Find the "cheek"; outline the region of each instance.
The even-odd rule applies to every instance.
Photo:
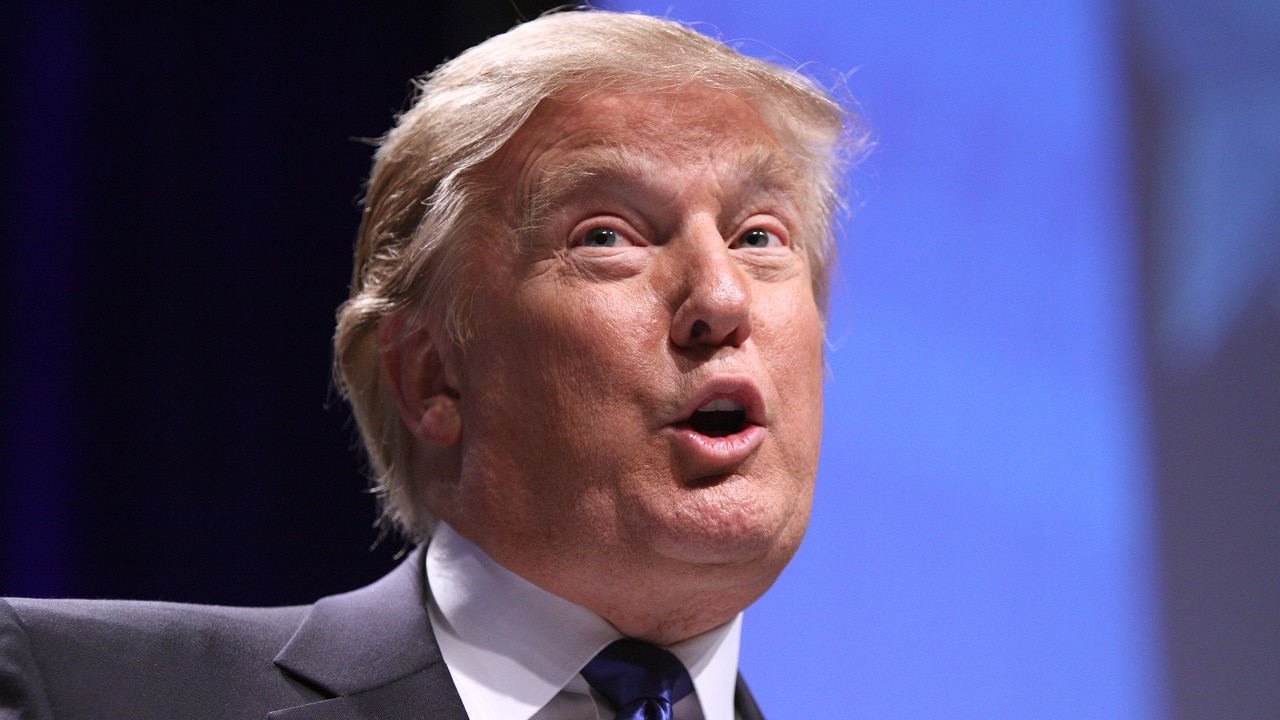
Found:
[[[777,397],[785,414],[788,438],[785,461],[796,463],[800,466],[816,465],[817,451],[821,436],[823,403],[822,388],[825,363],[824,355],[825,333],[816,305],[807,293],[800,295],[793,293],[783,298],[777,298],[773,307],[779,311],[760,324],[763,361],[769,368],[769,374],[774,379]]]
[[[800,291],[770,293],[760,306],[761,310],[754,319],[765,363],[777,369],[793,368],[783,376],[788,380],[803,385],[821,385],[825,338],[823,323],[815,302],[806,289]]]
[[[590,292],[567,292],[531,305],[528,321],[530,331],[542,334],[548,346],[547,365],[561,375],[553,379],[566,383],[564,387],[590,393],[601,393],[601,387],[622,390],[627,383],[643,379],[665,354],[667,326],[651,295],[640,288],[612,285],[590,288]]]
[[[666,328],[649,294],[619,285],[581,289],[550,282],[541,288],[525,288],[508,298],[494,298],[494,305],[506,301],[508,310],[500,316],[491,315],[479,331],[487,336],[476,341],[473,384],[483,395],[477,410],[493,416],[481,419],[487,425],[498,424],[524,435],[535,422],[544,445],[548,435],[573,444],[586,444],[591,436],[616,432],[620,424],[638,421],[643,399],[654,392],[654,384],[663,375],[654,368],[663,362]]]

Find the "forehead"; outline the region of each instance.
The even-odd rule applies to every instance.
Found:
[[[712,89],[689,88],[680,90],[649,91],[641,90],[600,91],[573,97],[552,97],[541,102],[522,130],[525,142],[535,146],[555,144],[564,148],[580,147],[603,143],[650,151],[680,152],[682,157],[706,155],[713,148],[729,144],[757,144],[777,146],[776,140],[753,103],[737,94]]]
[[[797,176],[775,136],[753,103],[731,92],[705,89],[685,89],[673,91],[603,91],[544,99],[494,160],[496,177],[504,180],[517,199],[529,200],[575,178],[633,174],[664,169],[674,172],[716,165],[729,165],[772,185],[797,183]]]

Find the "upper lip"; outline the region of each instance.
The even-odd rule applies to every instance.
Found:
[[[712,401],[725,399],[740,405],[745,413],[745,423],[756,425],[765,425],[765,404],[761,393],[755,383],[748,378],[740,377],[725,377],[713,379],[701,385],[697,390],[681,408],[674,424],[688,422],[695,412]]]

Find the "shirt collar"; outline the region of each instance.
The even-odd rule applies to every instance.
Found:
[[[582,667],[604,647],[621,636],[607,621],[590,611],[538,587],[499,565],[480,549],[440,521],[428,547],[425,562],[431,597],[430,617],[443,656],[468,712],[474,716],[527,720],[575,678]],[[706,720],[732,720],[741,624],[741,613],[727,624],[669,647],[689,671]]]

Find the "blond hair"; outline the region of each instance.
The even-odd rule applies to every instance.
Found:
[[[416,81],[416,96],[376,150],[359,229],[349,298],[338,310],[334,344],[336,385],[351,405],[372,467],[373,486],[382,499],[383,519],[414,541],[427,537],[434,523],[413,463],[415,439],[402,422],[394,397],[382,378],[378,327],[386,318],[403,311],[428,313],[456,347],[465,350],[469,332],[468,291],[461,279],[467,239],[501,222],[492,209],[496,189],[486,182],[477,167],[498,152],[543,100],[571,89],[639,88],[660,93],[693,87],[727,91],[751,100],[804,176],[813,225],[801,250],[809,255],[815,297],[825,312],[829,263],[835,253],[830,221],[838,202],[839,152],[862,143],[848,130],[856,125],[844,108],[810,80],[797,72],[743,55],[676,22],[640,15],[591,10],[548,14],[477,45]]]

